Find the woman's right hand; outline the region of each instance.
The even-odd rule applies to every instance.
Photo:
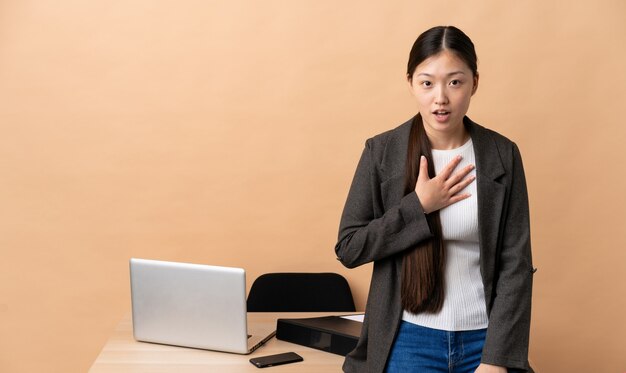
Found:
[[[440,174],[431,179],[428,174],[428,166],[426,157],[421,156],[420,163],[420,170],[416,184],[415,191],[419,199],[425,213],[430,213],[438,210],[457,202],[470,197],[469,193],[458,194],[468,185],[475,180],[475,176],[465,177],[474,169],[474,165],[468,165],[461,170],[453,174],[452,173],[461,161],[461,156],[455,157],[443,170]]]

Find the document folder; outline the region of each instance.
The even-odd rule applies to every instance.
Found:
[[[309,347],[344,356],[355,348],[361,332],[362,324],[361,322],[345,319],[339,316],[328,316],[326,317],[291,319],[278,319],[276,335],[277,339]]]

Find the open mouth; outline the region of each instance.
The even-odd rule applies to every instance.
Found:
[[[449,111],[443,110],[437,110],[433,112],[433,113],[437,119],[443,120],[447,119],[450,113]]]

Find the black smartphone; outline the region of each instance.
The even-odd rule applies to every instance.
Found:
[[[259,368],[268,367],[285,364],[303,361],[303,358],[299,355],[293,352],[285,353],[254,358],[250,359],[251,363]]]

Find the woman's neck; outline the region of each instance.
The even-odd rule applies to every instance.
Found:
[[[460,147],[464,144],[469,140],[470,136],[468,132],[463,124],[459,125],[461,126],[456,126],[456,130],[451,132],[445,131],[435,131],[425,126],[425,130],[429,140],[431,144],[432,149],[439,150],[447,150],[454,149]]]

